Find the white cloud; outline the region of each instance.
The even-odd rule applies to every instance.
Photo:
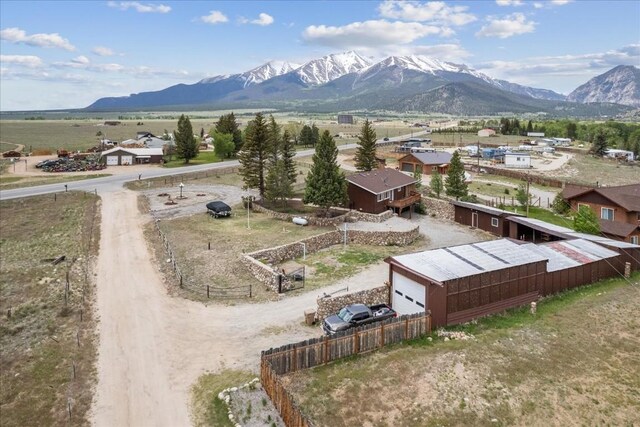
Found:
[[[133,9],[140,13],[167,13],[171,11],[171,7],[161,4],[143,4],[139,2],[133,1],[124,1],[120,2],[110,1],[106,4],[110,7],[119,9],[125,11],[129,9]]]
[[[555,7],[556,6],[562,6],[570,3],[574,0],[553,0],[549,1],[537,1],[533,3],[534,8],[538,9]]]
[[[366,47],[373,48],[398,44],[407,44],[419,39],[430,35],[451,36],[454,32],[446,27],[432,26],[414,22],[389,22],[385,20],[372,20],[363,22],[355,22],[341,27],[320,25],[313,25],[306,28],[302,35],[306,42],[341,48],[351,48]]]
[[[491,61],[484,63],[476,64],[476,69],[493,77],[507,80],[522,84],[536,84],[546,86],[545,82],[550,79],[567,79],[565,91],[573,90],[576,86],[575,81],[585,81],[594,76],[605,72],[618,65],[636,65],[640,63],[640,44],[631,44],[615,50],[577,55],[548,56],[527,58],[516,61]]]
[[[506,38],[522,34],[533,32],[535,28],[536,23],[532,21],[528,21],[524,14],[520,13],[514,13],[501,19],[493,17],[488,17],[489,24],[482,27],[475,35],[479,37],[491,37]]]
[[[499,6],[521,6],[524,4],[522,0],[496,0],[496,4]]]
[[[560,6],[565,5],[572,2],[572,0],[551,0],[551,4]]]
[[[30,68],[36,68],[42,66],[42,60],[38,56],[24,55],[0,55],[0,63],[5,64],[13,64],[22,66]]]
[[[93,53],[98,56],[112,56],[115,54],[113,50],[107,47],[99,46],[97,46],[92,49],[92,53]]]
[[[274,18],[271,16],[265,13],[259,13],[259,18],[251,21],[252,24],[254,24],[262,26],[266,26],[270,25],[274,22]]]
[[[378,6],[378,10],[381,16],[385,18],[398,19],[408,21],[431,21],[435,23],[448,24],[459,26],[467,24],[476,20],[475,16],[465,11],[469,8],[465,6],[449,6],[445,3],[440,1],[434,1],[422,3],[415,1],[410,1],[402,0],[398,1],[390,0],[386,0]]]
[[[215,24],[228,22],[228,17],[221,12],[216,10],[212,10],[209,14],[201,17],[201,21],[210,24]]]
[[[90,60],[85,56],[81,55],[71,60],[71,62],[76,64],[85,65],[90,63]]]
[[[265,13],[260,13],[258,19],[251,20],[247,18],[242,16],[238,17],[237,22],[240,24],[253,24],[262,26],[266,26],[271,25],[274,21],[273,17]]]
[[[7,28],[0,31],[0,39],[14,43],[19,43],[46,48],[61,48],[70,51],[76,50],[74,46],[70,44],[68,40],[63,38],[58,33],[52,33],[48,34],[42,33],[27,35],[25,31],[14,27],[12,28]]]

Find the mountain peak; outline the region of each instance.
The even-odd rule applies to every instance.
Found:
[[[570,101],[583,103],[602,102],[616,103],[636,107],[640,107],[640,69],[631,65],[618,65],[610,70],[593,78],[570,93],[567,98]]]
[[[304,64],[295,71],[303,83],[310,85],[320,85],[336,79],[344,75],[359,71],[371,65],[372,61],[364,57],[353,51],[327,55],[321,58],[310,61]]]

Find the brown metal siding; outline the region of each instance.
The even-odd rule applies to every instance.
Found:
[[[477,212],[478,220],[477,228],[483,230],[500,237],[509,237],[509,221],[507,221],[502,217],[462,206],[454,206],[454,217],[455,221],[463,225],[472,226],[472,215]],[[498,226],[496,227],[492,226],[491,223],[492,218],[498,218]]]

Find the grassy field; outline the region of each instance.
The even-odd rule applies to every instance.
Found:
[[[530,205],[528,217],[536,219],[557,225],[568,228],[573,229],[573,219],[559,215],[547,209],[531,206]],[[504,209],[510,211],[525,215],[526,211],[524,207],[517,207],[505,206]]]
[[[4,190],[42,185],[52,184],[75,181],[91,179],[109,176],[112,176],[109,174],[82,175],[80,176],[64,176],[51,174],[51,176],[16,176],[4,174],[0,174],[0,190]],[[61,192],[63,188],[61,184]]]
[[[367,355],[347,359],[330,365],[285,376],[288,387],[303,410],[319,426],[350,425],[395,426],[605,425],[637,425],[640,421],[640,339],[637,333],[640,323],[637,312],[640,307],[639,275],[635,274],[630,284],[621,279],[606,281],[549,298],[539,303],[537,316],[531,315],[526,308],[513,310],[508,314],[495,316],[458,328],[475,336],[473,340],[444,342],[435,335]]]
[[[198,165],[210,163],[218,162],[222,161],[216,155],[213,151],[204,151],[200,152],[196,158],[190,160],[188,164],[185,164],[184,160],[175,158],[169,161],[165,161],[162,167],[168,168],[172,168],[193,165]]]
[[[89,194],[71,192],[59,194],[56,201],[49,195],[0,202],[0,253],[2,261],[0,271],[0,353],[1,369],[0,408],[3,426],[68,425],[85,425],[92,397],[92,386],[95,381],[95,336],[92,309],[91,259],[96,254],[99,235],[98,198]],[[65,305],[66,273],[69,272],[69,291]],[[65,254],[66,260],[56,265],[51,260]]]
[[[559,170],[544,172],[545,176],[555,177],[562,180],[593,185],[597,183],[608,186],[634,184],[640,182],[640,166],[637,165],[633,166],[619,163],[614,160],[599,158],[588,155],[577,155]]]

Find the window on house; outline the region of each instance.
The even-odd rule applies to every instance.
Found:
[[[498,218],[491,218],[491,225],[494,227],[498,227],[499,223],[499,222]]]
[[[380,202],[384,200],[390,199],[393,200],[393,191],[389,190],[391,191],[386,191],[377,195],[377,201]]]
[[[432,171],[434,171],[434,172],[438,170],[438,167],[436,166],[432,166]]]
[[[631,236],[630,241],[630,243],[637,245],[639,240],[638,236]]]
[[[601,208],[601,219],[609,220],[613,221],[614,219],[614,210],[610,208],[603,208],[605,207]]]

